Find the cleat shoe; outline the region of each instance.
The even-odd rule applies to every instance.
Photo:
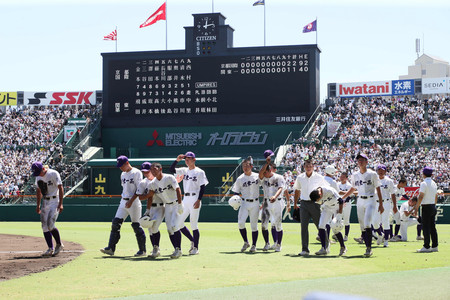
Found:
[[[347,250],[346,246],[340,248],[339,256],[340,256],[344,255],[347,251]]]
[[[189,251],[189,255],[195,255],[199,254],[199,252],[198,248],[194,247],[193,248],[193,249]]]
[[[336,244],[336,241],[335,241],[331,239],[329,240],[329,244]]]
[[[348,241],[348,236],[344,236],[343,239],[344,241]]]
[[[424,237],[422,236],[418,236],[417,235],[416,240],[424,240]]]
[[[389,245],[388,246],[388,241],[386,240],[385,239],[383,247],[388,247]]]
[[[275,250],[277,245],[277,243],[274,243],[274,244],[270,246],[270,250]]]
[[[136,257],[146,256],[146,252],[144,251],[139,250],[136,254],[133,255]]]
[[[371,248],[366,248],[366,252],[364,254],[365,257],[368,257],[372,256],[373,253]]]
[[[268,251],[271,247],[270,243],[266,243],[263,249],[263,251]]]
[[[108,247],[100,249],[101,252],[105,254],[113,256],[114,254],[114,252],[111,248]]]
[[[245,252],[244,251],[251,246],[250,245],[248,242],[245,242],[241,249],[241,252]]]
[[[423,248],[417,250],[418,253],[428,253],[432,252],[432,248],[427,248],[423,247]]]
[[[377,238],[377,245],[381,245],[384,241],[384,234],[380,234],[382,235],[378,235]]]
[[[276,252],[280,252],[282,248],[280,244],[276,244],[275,251]]]
[[[155,245],[153,248],[152,254],[147,257],[155,258],[159,256],[160,256],[160,251],[159,247]]]
[[[322,247],[322,248],[314,254],[318,255],[327,255],[329,253],[327,249]]]
[[[256,246],[254,245],[252,245],[249,251],[251,253],[255,253],[256,251]]]
[[[357,237],[359,238],[354,238],[354,240],[360,244],[363,244],[364,242],[363,238],[361,237]]]
[[[52,248],[48,248],[45,252],[42,253],[42,256],[45,257],[51,257],[53,254],[53,250]]]
[[[190,252],[194,249],[195,245],[194,247],[194,243],[192,240],[191,245],[189,252]]]
[[[392,242],[396,242],[401,241],[401,240],[400,236],[396,235],[397,236],[394,236],[390,239],[388,240]]]
[[[430,248],[431,252],[438,252],[438,247],[432,247]]]
[[[310,255],[309,251],[306,251],[304,250],[297,255],[306,257]]]
[[[64,248],[64,245],[62,244],[57,244],[53,253],[53,256],[57,256]]]
[[[170,258],[175,259],[176,259],[182,256],[182,252],[180,248],[176,248],[175,250],[170,257]]]

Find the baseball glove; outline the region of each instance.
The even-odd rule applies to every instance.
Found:
[[[38,186],[43,196],[45,196],[48,192],[47,182],[46,184],[43,180],[39,180],[37,183]]]
[[[293,220],[297,221],[295,222],[300,222],[300,212],[298,207],[297,209],[293,209]]]

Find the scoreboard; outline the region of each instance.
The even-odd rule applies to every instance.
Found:
[[[147,127],[249,125],[254,124],[268,125],[287,124],[301,124],[306,122],[319,103],[319,50],[316,45],[309,45],[239,48],[224,47],[214,38],[205,39],[203,34],[197,43],[194,31],[186,28],[186,50],[116,53],[103,53],[103,127]],[[233,32],[228,28],[216,33],[222,39],[229,40],[228,34]],[[200,52],[199,48],[208,49]],[[222,25],[216,27],[229,27]]]

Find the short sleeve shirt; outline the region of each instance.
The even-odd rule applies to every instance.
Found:
[[[36,186],[40,180],[44,182],[44,183],[47,187],[47,193],[42,196],[47,197],[58,196],[59,194],[58,185],[62,185],[62,180],[61,182],[60,174],[55,170],[51,169],[47,169],[47,171],[44,176],[37,176],[35,182]]]
[[[242,195],[242,198],[247,199],[259,199],[260,189],[261,182],[259,178],[259,174],[252,172],[250,176],[243,174],[238,177],[232,188],[233,193],[238,193]]]
[[[359,171],[353,174],[351,182],[352,182],[352,187],[354,187],[358,192],[358,196],[370,196],[375,195],[376,191],[375,191],[377,187],[381,186],[379,178],[376,172],[370,169],[366,169],[368,170],[363,174]]]
[[[179,186],[177,181],[175,177],[172,175],[163,173],[163,177],[159,181],[156,177],[152,181],[151,188],[160,199],[165,203],[171,203],[178,200],[176,190]]]
[[[420,205],[435,204],[435,199],[437,192],[437,186],[435,182],[429,177],[428,177],[420,184],[419,193],[424,193],[424,197]]]
[[[143,177],[142,172],[136,168],[132,167],[132,169],[128,172],[122,172],[121,177],[121,183],[123,190],[121,196],[123,198],[131,198],[136,192],[138,186],[141,181],[142,181]]]
[[[183,187],[184,193],[197,193],[200,191],[200,187],[201,185],[205,185],[205,186],[209,183],[206,176],[205,171],[200,168],[196,167],[192,170],[187,167],[182,167],[180,168],[176,168],[176,175],[182,175],[184,176],[183,181]]]

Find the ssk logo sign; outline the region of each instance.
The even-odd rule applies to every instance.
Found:
[[[96,105],[96,96],[95,92],[89,91],[85,91],[83,92],[24,92],[24,105],[35,105],[39,106],[58,105]]]

